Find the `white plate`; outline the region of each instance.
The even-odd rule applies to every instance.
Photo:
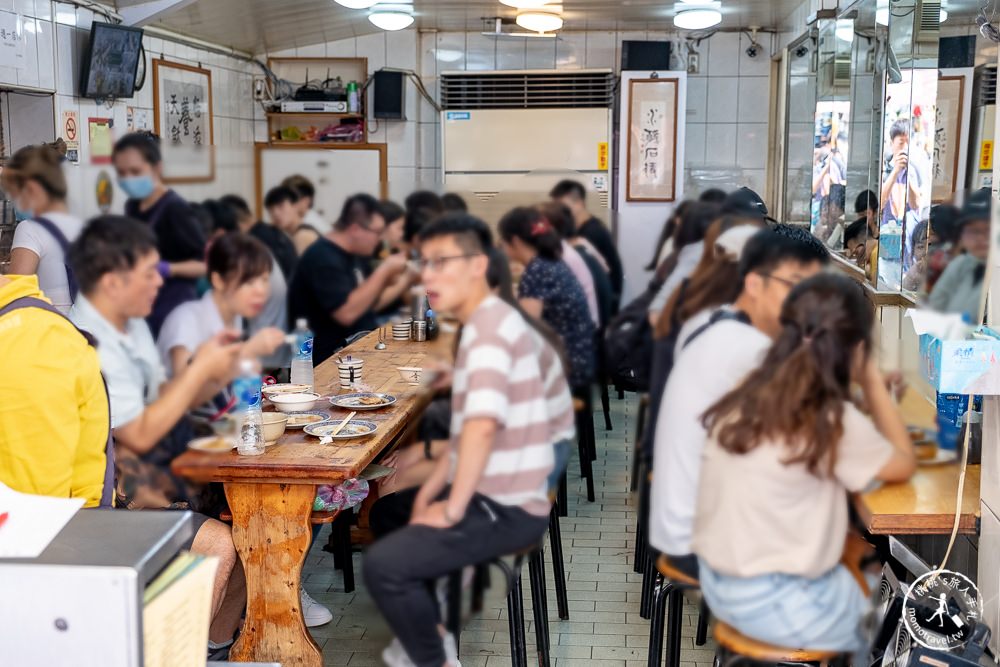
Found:
[[[298,412],[293,412],[285,413],[288,417],[288,422],[285,429],[301,429],[310,424],[317,424],[328,420],[330,417],[328,413],[324,411],[302,411]],[[301,417],[307,415],[313,415],[319,418],[313,421],[297,423],[293,423],[293,420],[297,417]]]
[[[195,439],[188,443],[188,448],[193,450],[211,453],[226,453],[232,450],[236,445],[234,441],[230,439],[218,436],[208,436]]]
[[[935,457],[929,459],[917,460],[917,464],[921,466],[929,466],[938,465],[956,462],[958,459],[958,455],[955,450],[938,449]]]
[[[348,425],[339,433],[332,438],[335,439],[347,439],[363,437],[373,434],[376,430],[378,426],[374,422],[352,419]],[[332,437],[328,435],[334,432],[343,420],[334,420],[323,423],[307,425],[304,430],[307,434],[322,438],[323,437]]]
[[[351,410],[363,411],[380,409],[391,406],[396,403],[396,399],[393,395],[371,392],[359,392],[334,396],[329,399],[331,404],[336,407]],[[377,404],[366,404],[361,402],[361,398],[378,396],[384,400]]]

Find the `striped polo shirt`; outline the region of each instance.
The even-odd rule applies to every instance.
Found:
[[[564,440],[572,440],[576,439],[575,419],[572,398],[564,367],[558,353],[544,337],[533,328],[532,332],[539,350],[539,363],[542,376],[550,428],[550,441],[554,443]]]
[[[489,296],[475,310],[463,328],[456,359],[453,380],[451,434],[452,459],[451,478],[455,471],[459,443],[465,419],[491,418],[498,423],[488,462],[476,488],[477,492],[503,505],[518,507],[531,514],[544,517],[550,510],[547,494],[547,478],[555,465],[548,409],[537,341],[531,327],[513,307],[494,296]]]

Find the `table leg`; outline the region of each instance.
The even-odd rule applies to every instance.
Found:
[[[310,516],[315,495],[315,485],[226,483],[225,491],[233,517],[232,533],[236,549],[243,563],[247,581],[247,612],[241,635],[232,647],[230,658],[234,661],[278,662],[285,667],[322,667],[322,653],[304,625],[300,601],[300,583],[302,567],[310,544]]]

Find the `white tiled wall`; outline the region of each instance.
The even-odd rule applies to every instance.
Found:
[[[764,187],[769,99],[770,56],[779,42],[769,34],[757,35],[763,51],[753,60],[745,54],[750,37],[735,33],[718,33],[699,45],[701,70],[688,79],[686,171],[688,175],[687,192],[695,194],[706,186],[734,187],[745,184],[762,191]],[[606,68],[619,70],[622,40],[672,40],[677,51],[677,34],[651,31],[613,32],[604,31],[564,32],[557,40],[497,40],[473,32],[418,32],[411,30],[394,33],[381,33],[271,54],[276,55],[367,56],[371,73],[383,65],[415,69],[433,98],[438,99],[440,73],[457,70]],[[440,118],[431,105],[421,99],[413,85],[407,85],[407,121],[371,124],[369,135],[373,142],[388,142],[390,192],[396,197],[418,186],[433,186],[440,181]]]
[[[109,165],[91,165],[86,127],[89,117],[111,117],[114,121],[113,136],[120,137],[127,132],[127,106],[146,111],[150,127],[153,123],[152,58],[163,58],[176,62],[204,67],[212,71],[214,143],[216,148],[216,179],[210,183],[177,185],[176,190],[189,199],[199,200],[232,192],[253,198],[253,156],[252,152],[254,105],[251,95],[254,66],[244,61],[148,36],[144,38],[147,60],[147,81],[133,99],[117,101],[110,106],[77,96],[81,64],[89,39],[89,28],[94,20],[103,20],[100,15],[72,4],[45,0],[0,0],[0,11],[15,11],[35,26],[35,31],[26,30],[27,46],[26,68],[17,70],[0,68],[0,84],[27,86],[53,92],[57,135],[61,133],[62,111],[77,111],[79,121],[82,159],[79,165],[67,165],[72,209],[85,217],[98,213],[94,194],[97,180],[102,171],[111,171]],[[117,191],[111,210],[120,211],[125,200]]]

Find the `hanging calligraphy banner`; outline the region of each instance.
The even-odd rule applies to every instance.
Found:
[[[153,64],[154,98],[154,131],[161,137],[163,156],[163,177],[166,182],[181,183],[206,182],[214,180],[214,164],[211,71],[154,58]]]
[[[627,162],[626,201],[670,202],[675,200],[675,191],[677,146],[676,145],[678,93],[679,82],[677,78],[654,78],[650,79],[633,79],[629,81],[629,116]]]

